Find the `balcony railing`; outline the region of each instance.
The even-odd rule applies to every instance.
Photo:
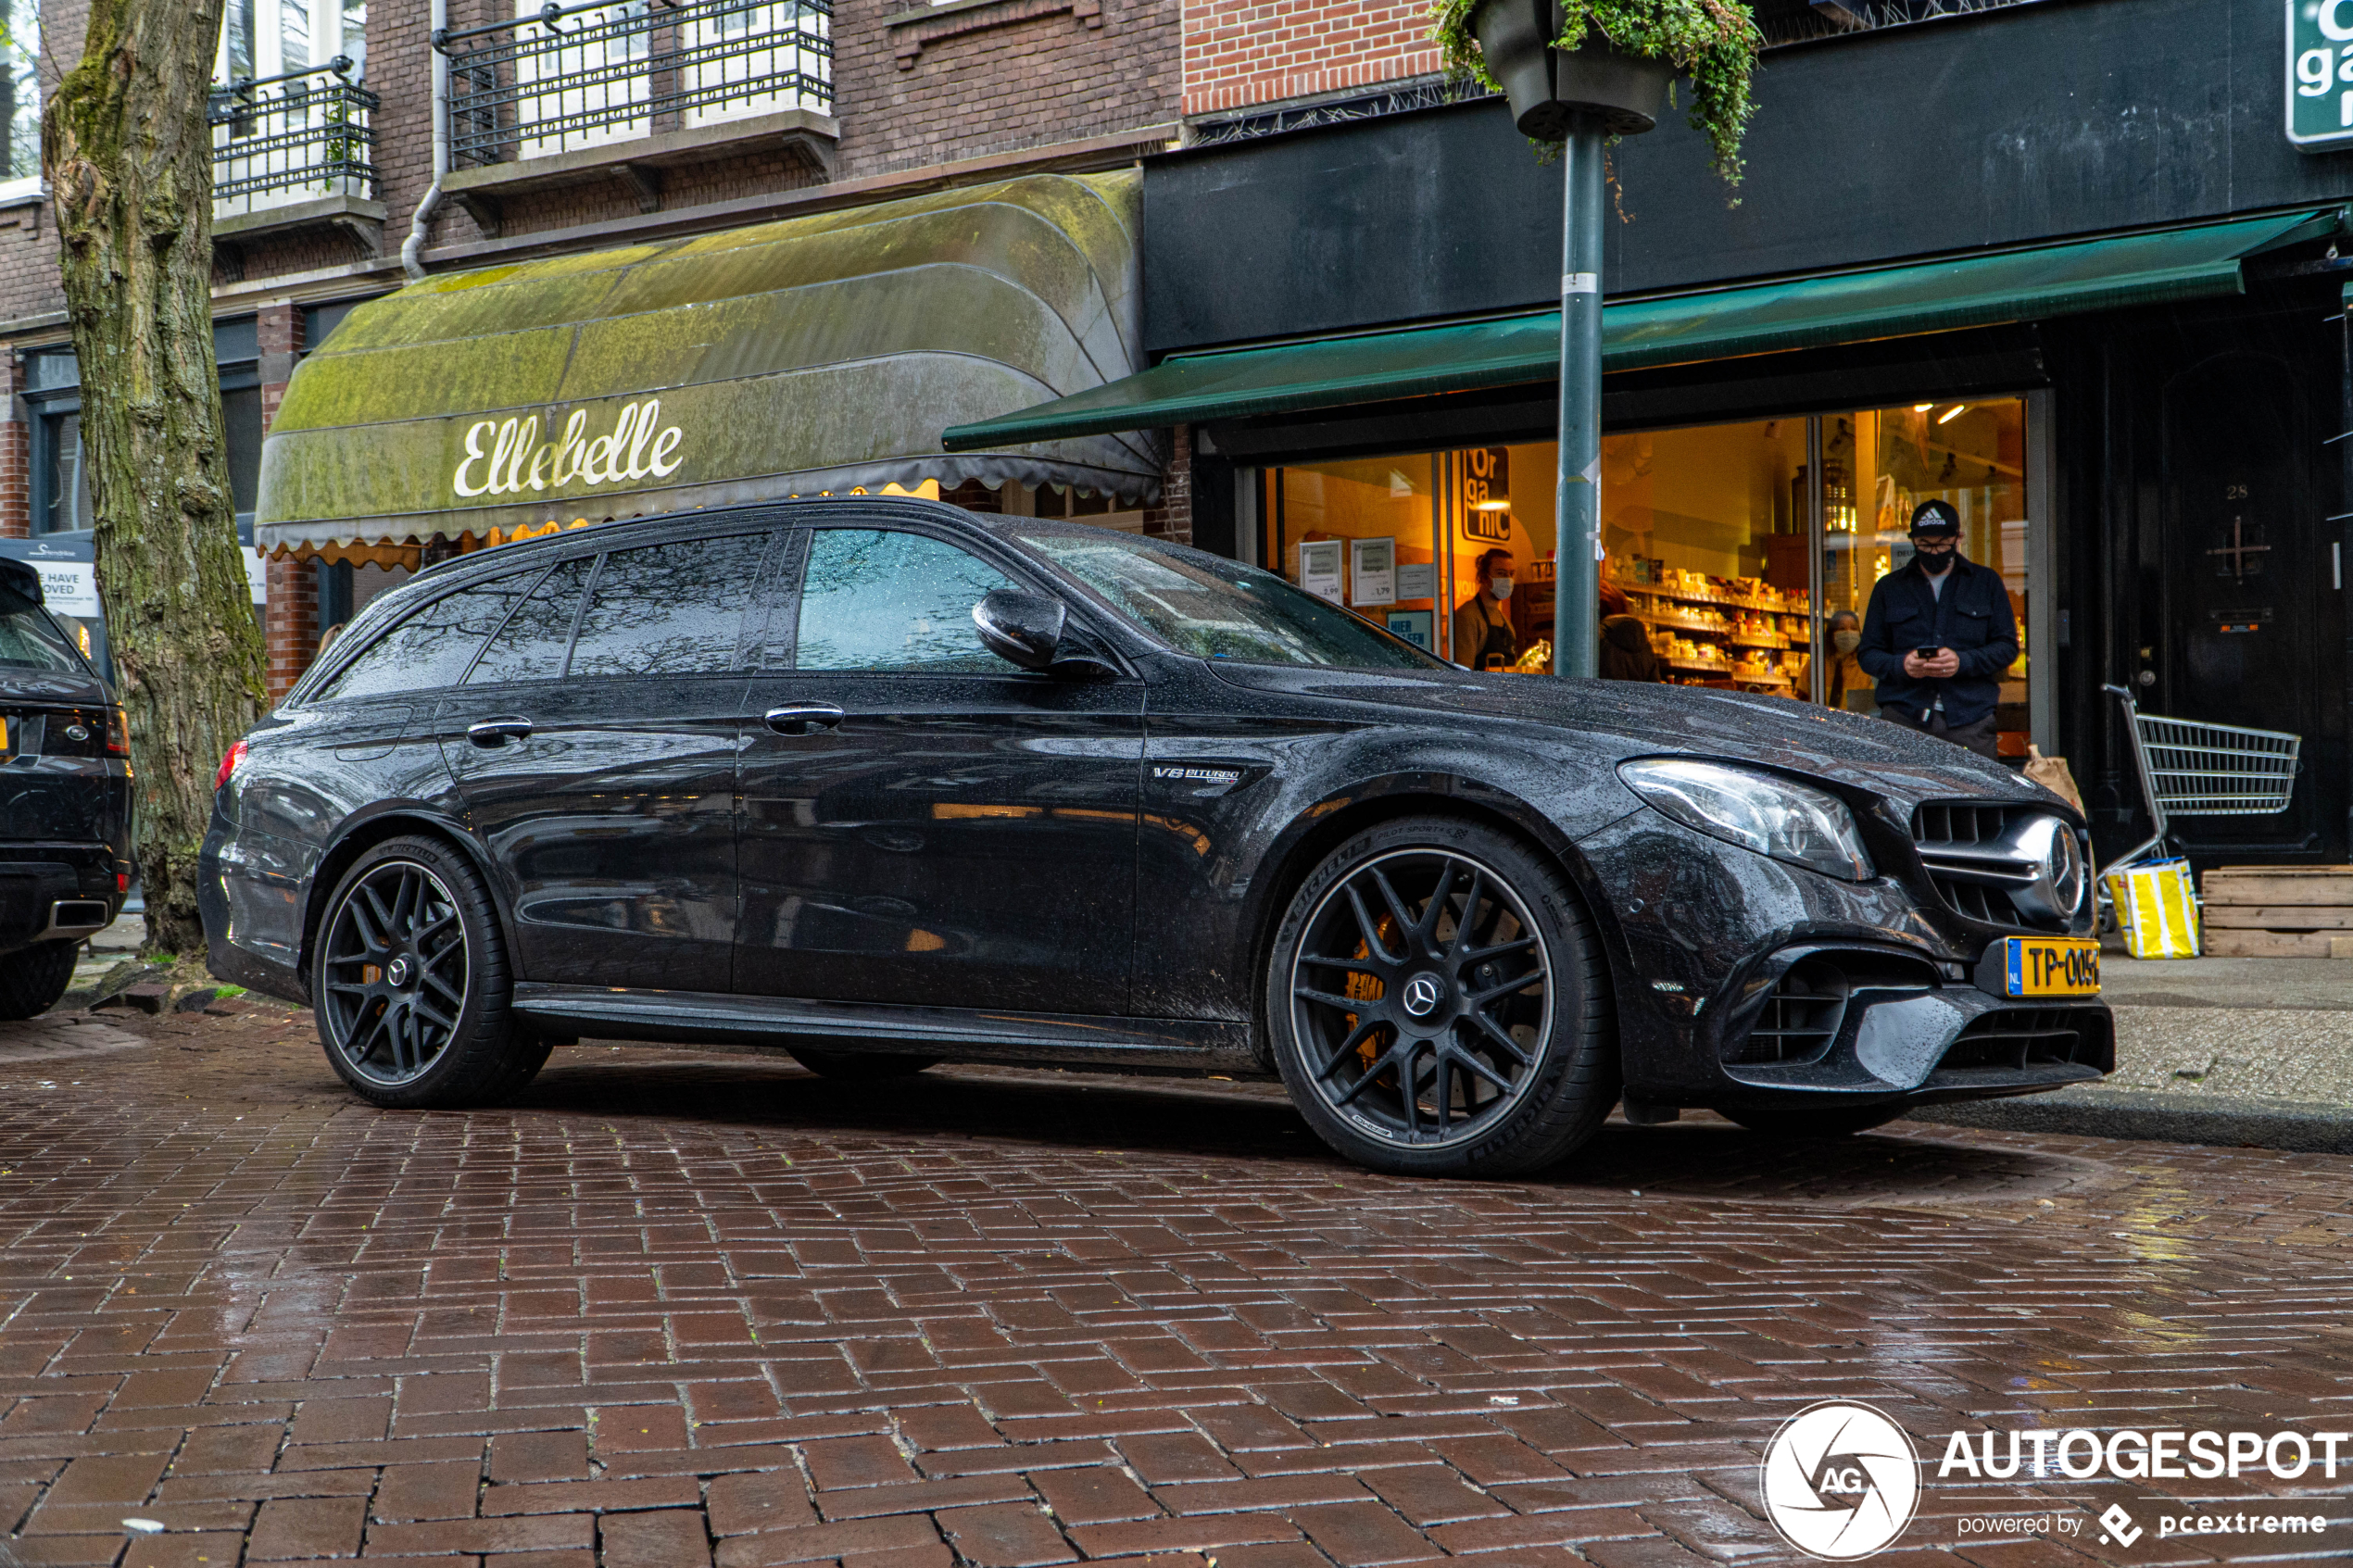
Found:
[[[451,157],[457,167],[478,167],[584,149],[651,134],[793,109],[832,112],[831,0],[609,0],[570,6],[548,4],[535,14],[469,30],[436,32],[433,44],[449,58]]]
[[[225,216],[337,195],[373,199],[376,187],[372,116],[379,106],[378,96],[348,79],[353,61],[342,56],[327,65],[262,79],[238,81],[212,89],[208,112],[213,141],[215,213]]]

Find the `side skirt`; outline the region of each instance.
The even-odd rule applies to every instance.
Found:
[[[513,1012],[554,1035],[688,1043],[787,1046],[797,1041],[841,1048],[930,1056],[960,1060],[1091,1066],[1151,1072],[1214,1073],[1264,1076],[1246,1023],[963,1010],[673,991],[622,990],[524,982],[513,986]]]

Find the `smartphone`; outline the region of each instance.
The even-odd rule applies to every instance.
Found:
[[[1939,655],[1942,649],[1936,646],[1922,646],[1915,648],[1914,653],[1922,659],[1935,659]]]

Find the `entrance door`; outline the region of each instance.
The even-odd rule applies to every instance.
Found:
[[[2310,400],[2335,388],[2324,358],[2221,345],[2191,358],[2175,338],[2173,365],[2188,364],[2162,383],[2161,613],[2153,626],[2145,621],[2133,650],[2136,696],[2145,711],[2218,723],[2294,733],[2305,737],[2305,768],[2285,814],[2181,819],[2173,830],[2176,846],[2196,856],[2221,860],[2249,854],[2341,858],[2339,786],[2324,762],[2333,718],[2342,714],[2342,630],[2311,465],[2322,453]]]
[[[1132,938],[1142,744],[1142,685],[1126,679],[1067,680],[1019,671],[979,646],[971,610],[992,589],[1023,585],[953,543],[912,531],[828,527],[809,533],[790,671],[755,675],[743,765],[740,834],[744,912],[734,982],[738,993],[812,998],[1114,1014],[1126,1009]]]
[[[769,535],[759,533],[670,542],[559,565],[505,626],[439,711],[441,742],[477,833],[508,881],[517,933],[519,978],[552,983],[722,992],[729,985],[736,896],[733,818],[736,753],[747,681],[737,659],[738,633]]]

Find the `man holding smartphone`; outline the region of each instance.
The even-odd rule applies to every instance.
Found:
[[[1953,507],[1943,500],[1928,500],[1915,509],[1910,523],[1913,560],[1874,584],[1856,659],[1876,681],[1875,696],[1882,718],[1960,745],[1990,759],[1997,757],[1994,710],[2002,675],[2019,656],[2018,630],[2005,583],[1998,571],[1969,562],[1958,551],[1960,519]]]

